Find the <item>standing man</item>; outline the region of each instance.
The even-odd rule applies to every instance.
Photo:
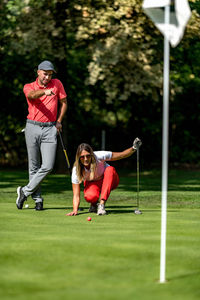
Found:
[[[17,208],[22,210],[24,202],[30,194],[35,202],[35,210],[43,210],[43,200],[41,193],[40,185],[43,179],[52,171],[54,164],[56,154],[57,142],[57,133],[62,130],[62,121],[67,109],[67,96],[61,81],[57,79],[52,79],[53,73],[56,73],[53,64],[49,61],[44,61],[39,64],[37,72],[38,78],[33,82],[25,85],[23,90],[27,100],[28,106],[28,113],[25,130],[25,136],[28,155],[29,173],[29,181],[26,186],[17,188],[17,192],[18,196],[16,202]]]

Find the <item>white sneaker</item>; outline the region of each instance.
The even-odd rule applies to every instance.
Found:
[[[99,204],[98,206],[97,215],[105,215],[106,213],[105,207],[104,204]]]

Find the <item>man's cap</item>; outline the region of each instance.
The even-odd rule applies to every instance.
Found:
[[[38,70],[45,70],[46,71],[51,70],[56,73],[56,72],[53,65],[50,61],[44,60],[46,61],[41,62],[38,66]]]

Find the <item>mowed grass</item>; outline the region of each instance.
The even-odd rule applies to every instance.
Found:
[[[27,171],[1,171],[0,194],[0,299],[6,299],[39,299],[84,299],[103,300],[140,299],[170,299],[183,300],[200,299],[200,171],[179,171],[171,170],[169,174],[169,181],[167,227],[166,284],[159,284],[160,252],[161,194],[161,176],[159,171],[141,172],[140,179],[140,208],[144,214],[138,216],[133,213],[136,203],[136,174],[124,172],[120,173],[120,186],[113,191],[107,204],[108,215],[100,216],[88,213],[88,204],[82,199],[81,204],[82,210],[78,216],[74,217],[65,216],[72,210],[72,195],[70,179],[68,175],[49,175],[42,184],[45,210],[40,212],[34,210],[33,200],[28,197],[29,209],[17,210],[16,205],[16,189],[18,185],[24,185],[27,181]],[[92,216],[92,222],[87,221],[88,216]]]

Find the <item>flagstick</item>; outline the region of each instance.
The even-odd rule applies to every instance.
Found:
[[[167,199],[168,177],[168,138],[169,116],[169,51],[170,53],[169,43],[166,37],[164,39],[164,69],[163,73],[164,77],[163,82],[163,126],[162,149],[162,201],[161,224],[161,237],[160,260],[160,283],[166,283],[165,277],[166,255],[166,236],[167,214]],[[165,7],[165,24],[169,24],[170,20],[170,7],[169,5]]]

